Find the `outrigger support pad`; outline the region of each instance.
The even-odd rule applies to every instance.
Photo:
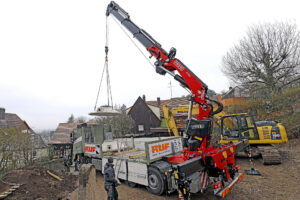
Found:
[[[252,153],[252,149],[250,146],[248,149],[248,155],[251,169],[249,170],[245,170],[245,174],[250,175],[254,175],[261,176],[261,173],[257,170],[254,168],[253,158]]]

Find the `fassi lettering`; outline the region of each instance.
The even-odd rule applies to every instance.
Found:
[[[86,152],[94,152],[96,147],[88,146],[86,146],[85,149]]]
[[[152,146],[152,153],[160,152],[168,149],[169,147],[169,143],[163,143],[165,144],[160,144]]]

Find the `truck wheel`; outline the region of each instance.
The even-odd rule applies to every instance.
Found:
[[[161,195],[164,191],[164,183],[162,175],[156,168],[150,167],[149,166],[148,177],[148,185],[147,190],[153,194],[157,195]]]

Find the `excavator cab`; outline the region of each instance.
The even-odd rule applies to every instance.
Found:
[[[251,147],[253,157],[262,156],[263,162],[265,164],[281,164],[281,156],[279,152],[272,144],[281,143],[287,142],[288,140],[285,128],[281,123],[270,121],[263,121],[255,122],[252,116],[245,113],[240,114],[226,115],[220,118],[221,134],[221,138],[220,143],[225,144],[233,142],[234,143],[239,141],[242,139],[247,139]],[[244,152],[239,152],[238,156],[245,156]]]
[[[247,139],[251,140],[258,139],[259,137],[256,125],[254,121],[253,117],[246,114],[235,114],[233,115],[229,115],[221,117],[221,134],[223,139],[236,140],[243,139]]]

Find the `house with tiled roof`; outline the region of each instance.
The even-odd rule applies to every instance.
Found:
[[[52,138],[49,143],[50,144],[71,144],[70,135],[75,128],[82,123],[72,122],[70,123],[59,123],[59,124],[54,133]]]
[[[245,89],[239,86],[235,86],[237,87],[229,87],[229,90],[224,93],[225,94],[219,95],[218,94],[218,99],[226,108],[226,106],[230,106],[241,103],[245,102],[246,98],[249,97],[249,93],[245,92]]]
[[[188,97],[182,96],[184,97],[175,97],[170,99],[162,100],[158,97],[156,101],[146,101],[146,102],[148,105],[158,107],[160,111],[160,117],[163,117],[163,106],[165,105],[170,109],[175,108],[173,107],[178,107],[180,105],[188,105],[189,103],[189,97]]]
[[[64,155],[70,155],[71,153],[72,147],[71,134],[76,127],[83,123],[71,122],[69,123],[59,123],[54,133],[52,138],[48,144],[52,146],[53,152],[52,151],[52,156],[57,157],[61,157]]]
[[[177,107],[180,105],[188,105],[189,103],[189,97],[187,96],[171,98],[172,99],[161,100],[160,97],[157,97],[157,100],[146,101],[145,95],[143,95],[143,98],[142,98],[149,107],[156,115],[159,118],[163,117],[163,106],[165,105],[169,107],[167,108],[172,108]],[[127,108],[126,113],[128,114],[132,107],[128,107],[130,108]]]
[[[132,117],[135,122],[136,126],[133,132],[138,134],[145,133],[146,135],[153,134],[168,135],[169,133],[167,131],[163,113],[163,106],[166,105],[169,109],[176,107],[180,105],[189,105],[189,97],[177,97],[169,99],[161,100],[158,96],[157,100],[151,101],[147,101],[144,94],[143,97],[139,97],[131,108],[130,106],[125,112]]]
[[[135,123],[135,127],[133,128],[132,132],[137,135],[149,135],[150,133],[150,129],[154,127],[159,127],[161,123],[160,118],[159,112],[159,108],[151,105],[148,105],[145,101],[145,100],[140,97],[138,97],[138,98],[130,109],[128,110],[127,114],[133,119]]]
[[[0,129],[16,129],[20,130],[23,133],[29,133],[32,139],[33,148],[33,153],[34,159],[48,156],[47,151],[47,146],[43,140],[40,135],[36,134],[30,127],[25,120],[22,120],[17,114],[13,113],[7,113],[5,108],[0,107]]]
[[[11,113],[6,113],[6,112],[5,108],[1,108],[0,106],[0,128],[16,128],[22,130],[22,132],[25,132],[34,133],[34,132],[29,126],[26,122],[27,121],[22,120],[17,114]]]

